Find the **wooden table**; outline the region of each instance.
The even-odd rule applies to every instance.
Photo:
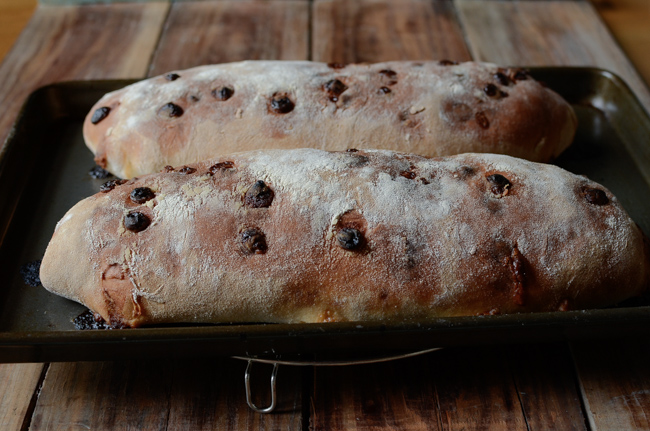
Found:
[[[498,346],[472,346],[451,348],[421,356],[383,364],[330,368],[280,368],[278,389],[279,411],[270,415],[256,414],[245,405],[243,376],[246,362],[228,358],[181,360],[140,360],[96,363],[0,364],[0,430],[195,430],[202,429],[425,430],[486,429],[511,430],[593,430],[650,429],[650,341],[622,337],[618,339]],[[141,78],[196,65],[250,59],[307,59],[329,62],[365,62],[426,59],[483,60],[509,65],[582,65],[606,68],[622,76],[650,111],[650,91],[604,25],[591,3],[584,1],[422,0],[298,0],[236,1],[223,0],[196,2],[158,2],[84,6],[39,6],[0,69],[0,98],[4,110],[0,120],[0,143],[4,140],[21,104],[32,90],[55,81],[112,78]],[[267,385],[266,376],[253,379],[258,393]]]

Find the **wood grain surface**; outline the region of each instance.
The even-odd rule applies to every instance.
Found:
[[[0,364],[0,430],[19,430],[25,428],[26,424],[25,421],[29,422],[31,411],[34,406],[30,405],[36,401],[36,393],[40,382],[43,369],[43,364]]]
[[[275,59],[280,60],[304,60],[308,58],[308,48],[309,2],[305,0],[251,1],[235,1],[226,0],[217,2],[182,2],[173,4],[149,71],[151,77],[176,69],[183,69],[201,65],[246,60]]]
[[[315,0],[313,7],[312,32],[312,59],[316,61],[346,63],[361,62],[373,62],[395,60],[433,60],[448,59],[458,61],[470,60],[470,56],[459,25],[456,19],[453,4],[448,1],[394,0],[361,0],[357,1],[335,0]]]

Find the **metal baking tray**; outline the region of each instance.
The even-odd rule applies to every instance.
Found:
[[[25,283],[20,273],[21,266],[41,258],[57,222],[68,209],[81,199],[96,192],[105,180],[92,178],[87,172],[94,167],[93,156],[83,143],[81,127],[84,116],[103,94],[134,82],[121,80],[58,83],[38,89],[27,100],[0,156],[0,362],[37,362],[122,359],[144,357],[220,356],[307,357],[315,355],[390,354],[445,346],[613,337],[632,334],[647,335],[650,331],[650,298],[639,298],[609,309],[432,319],[415,323],[348,322],[315,324],[176,325],[131,329],[97,330],[77,330],[71,321],[85,310],[82,306]],[[585,68],[533,68],[530,73],[564,96],[575,107],[579,120],[579,128],[573,145],[555,163],[577,174],[583,174],[603,184],[611,190],[647,235],[650,231],[650,119],[628,87],[617,77],[607,71]]]

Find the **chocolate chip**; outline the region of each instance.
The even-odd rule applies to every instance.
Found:
[[[217,100],[221,101],[225,101],[232,97],[234,93],[234,89],[231,88],[226,86],[225,86],[212,90],[212,94]]]
[[[35,260],[22,265],[19,270],[19,272],[25,283],[26,284],[33,287],[37,287],[41,285],[40,272],[41,260]]]
[[[106,118],[109,114],[112,108],[108,107],[100,107],[94,112],[90,120],[92,124],[97,124]]]
[[[510,181],[507,178],[500,174],[495,174],[485,177],[490,184],[490,191],[499,197],[502,197],[507,195],[510,189],[511,185]]]
[[[529,76],[527,71],[523,69],[513,69],[510,74],[510,78],[514,81],[527,80]]]
[[[354,250],[362,247],[363,237],[360,231],[356,229],[352,228],[343,228],[338,231],[336,236],[339,245],[343,248],[347,250]]]
[[[182,116],[184,112],[182,108],[175,104],[170,102],[163,106],[158,110],[158,114],[162,116],[171,118],[178,117]]]
[[[438,61],[439,66],[440,65],[443,66],[458,65],[458,62],[445,59]]]
[[[209,168],[208,173],[210,175],[214,175],[218,172],[222,170],[230,169],[234,168],[234,162],[230,161],[223,161],[225,162],[220,162],[214,165]]]
[[[91,169],[88,173],[92,178],[97,179],[105,179],[111,176],[112,174],[108,171],[99,166],[96,166]]]
[[[337,63],[333,62],[331,63],[327,63],[328,67],[335,69],[341,69],[346,67],[346,64],[342,63]]]
[[[295,105],[291,100],[286,94],[274,94],[270,101],[270,109],[277,113],[281,114],[285,114],[290,112],[294,109]]]
[[[384,69],[379,71],[379,73],[386,81],[388,86],[390,86],[394,85],[398,82],[397,79],[397,74],[395,71],[388,69]]]
[[[359,150],[355,148],[349,148],[345,151],[348,152],[358,152]]]
[[[595,205],[605,205],[609,203],[609,200],[606,194],[603,190],[589,187],[583,187],[582,194],[588,203]]]
[[[110,180],[106,182],[100,186],[100,192],[106,193],[112,190],[117,186],[123,184],[127,182],[127,180],[119,179],[113,179],[115,180]]]
[[[172,166],[168,165],[163,168],[162,172],[167,173],[175,172],[175,170]]]
[[[266,185],[265,181],[258,180],[248,189],[244,197],[244,203],[248,206],[254,208],[264,208],[270,206],[272,202],[274,197],[274,193],[272,189]]]
[[[381,93],[386,94],[390,93],[391,91],[391,89],[387,87],[381,87],[379,90]]]
[[[265,235],[263,232],[258,229],[253,228],[249,228],[242,231],[240,235],[241,246],[243,251],[247,254],[262,254],[266,253],[267,249],[267,245]]]
[[[343,82],[337,79],[328,81],[324,86],[324,89],[329,93],[330,99],[337,98],[341,94],[347,90],[348,88]]]
[[[485,85],[484,89],[483,89],[486,95],[490,96],[488,97],[493,97],[497,95],[499,90],[498,89],[494,84],[488,83],[490,84]]]
[[[145,230],[149,226],[151,222],[148,216],[140,212],[135,211],[129,213],[124,216],[124,227],[128,230],[135,232],[139,232]]]
[[[489,121],[484,113],[484,112],[481,111],[475,114],[475,119],[479,126],[485,129],[489,128],[490,124]]]
[[[131,201],[138,204],[142,204],[154,198],[155,194],[150,188],[146,187],[139,187],[132,190],[130,197]]]
[[[179,78],[181,76],[175,73],[169,73],[165,75],[165,79],[169,81],[174,81]]]
[[[185,166],[178,171],[180,174],[187,175],[191,174],[197,171],[196,170],[196,169],[192,167],[189,167]]]
[[[501,71],[498,71],[498,72],[494,74],[494,78],[502,85],[506,86],[510,84],[512,82],[511,81],[507,75]]]

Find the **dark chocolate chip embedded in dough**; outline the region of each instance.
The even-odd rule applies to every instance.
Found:
[[[444,66],[458,65],[458,62],[445,59],[438,61],[438,63],[439,65]]]
[[[527,80],[529,76],[527,71],[523,69],[516,69],[512,71],[510,76],[513,81]]]
[[[175,73],[169,73],[165,75],[165,79],[169,81],[174,81],[179,78],[181,76]]]
[[[490,125],[490,123],[486,116],[484,112],[480,111],[475,114],[475,119],[478,125],[484,129],[488,129]]]
[[[294,109],[295,105],[291,99],[285,94],[276,94],[271,98],[270,103],[270,109],[275,112],[281,114],[286,114],[290,112]]]
[[[196,168],[186,166],[178,170],[178,172],[181,174],[188,175],[193,173],[196,172]]]
[[[341,63],[332,62],[327,64],[328,66],[329,67],[335,69],[341,69],[346,67],[346,64],[342,63]]]
[[[355,148],[349,148],[345,151],[348,152],[358,152],[359,150]]]
[[[385,94],[391,93],[392,90],[390,88],[386,87],[382,87],[378,90],[382,93]]]
[[[347,90],[348,86],[338,79],[334,79],[329,81],[325,84],[324,89],[332,96],[338,96]]]
[[[146,187],[139,187],[132,190],[130,197],[131,201],[138,204],[142,204],[154,198],[155,194],[150,188]]]
[[[248,206],[254,208],[263,208],[271,206],[274,197],[274,193],[272,189],[262,180],[258,180],[248,189],[244,197],[244,203]]]
[[[164,117],[174,118],[179,117],[183,115],[184,111],[181,107],[175,104],[170,102],[163,106],[158,110],[158,114]]]
[[[234,162],[230,161],[224,161],[211,166],[208,171],[209,176],[210,175],[214,175],[218,172],[222,170],[230,169],[234,168]]]
[[[146,229],[150,225],[151,221],[148,216],[140,212],[135,211],[129,213],[124,216],[124,227],[128,230],[135,232],[140,232]]]
[[[490,83],[486,85],[485,85],[484,89],[483,89],[486,95],[488,95],[490,97],[494,97],[498,95],[499,91],[496,85]]]
[[[397,74],[395,71],[388,69],[384,69],[379,71],[379,73],[384,79],[384,80],[388,86],[391,86],[397,84]]]
[[[234,89],[230,87],[225,86],[212,90],[212,94],[217,100],[221,101],[225,101],[231,98],[234,94]]]
[[[106,118],[109,114],[112,108],[108,107],[101,107],[97,109],[96,109],[93,114],[90,120],[92,124],[97,124]]]
[[[510,181],[507,178],[500,174],[494,174],[486,177],[487,180],[490,184],[490,191],[494,194],[500,197],[507,195],[512,185]]]
[[[264,254],[267,250],[267,246],[265,234],[261,230],[254,228],[249,228],[242,231],[240,235],[241,246],[243,251],[247,254]]]
[[[363,238],[362,234],[359,230],[352,228],[343,228],[338,231],[336,236],[338,244],[343,248],[347,250],[354,250],[358,249],[362,246]]]
[[[498,72],[494,74],[494,78],[502,85],[506,86],[510,84],[511,82],[510,78],[504,73],[500,71],[498,71]]]
[[[166,173],[170,173],[175,171],[175,169],[170,165],[168,165],[163,168],[162,172]]]
[[[587,187],[582,188],[582,194],[587,202],[594,205],[599,205],[599,206],[608,204],[609,200],[606,194],[603,190],[595,188]]]
[[[113,179],[115,180],[110,180],[106,182],[100,186],[100,192],[106,193],[112,190],[117,186],[125,183],[128,180],[118,179]]]

